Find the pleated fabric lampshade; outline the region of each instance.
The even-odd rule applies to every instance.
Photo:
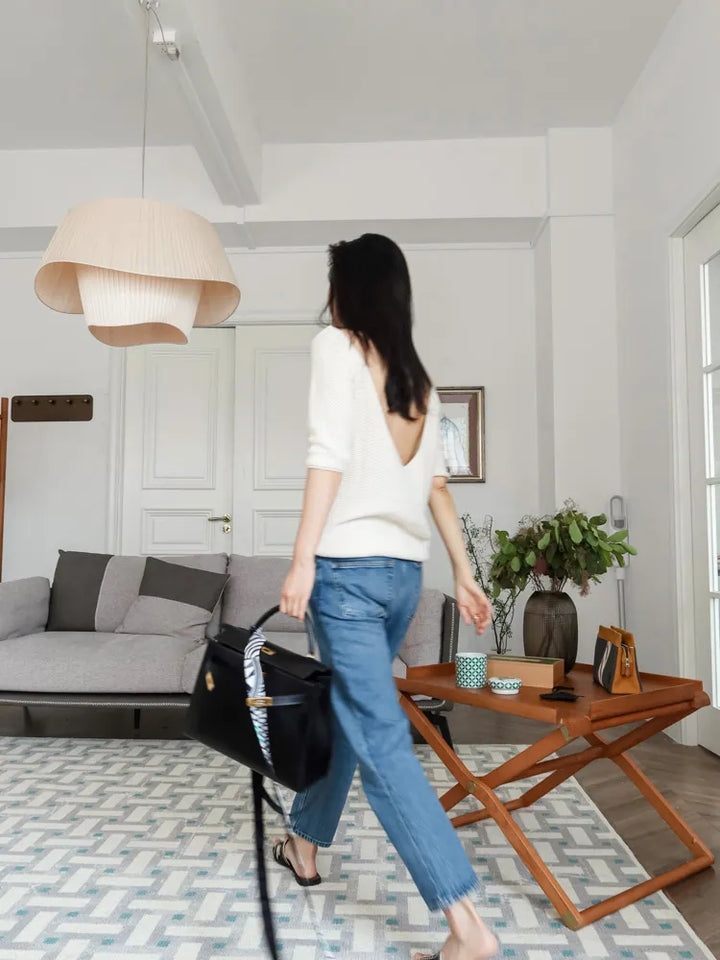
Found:
[[[152,343],[186,344],[192,327],[218,325],[231,316],[240,301],[240,291],[217,233],[204,217],[173,204],[141,198],[107,198],[87,202],[70,209],[55,232],[35,278],[35,291],[40,300],[52,309],[66,313],[84,313],[89,330],[99,340],[114,347]]]

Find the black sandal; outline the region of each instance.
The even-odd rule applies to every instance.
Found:
[[[286,838],[285,840],[281,840],[276,843],[273,848],[273,858],[276,863],[292,872],[298,885],[305,887],[316,886],[322,882],[320,875],[318,874],[311,878],[306,878],[299,875],[296,871],[292,863],[287,857],[285,853],[285,848],[290,838]]]

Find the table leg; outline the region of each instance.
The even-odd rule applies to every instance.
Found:
[[[714,859],[710,851],[630,758],[624,752],[696,710],[684,704],[677,712],[652,718],[613,741],[607,741],[589,729],[578,733],[591,745],[574,759],[571,755],[551,760],[542,760],[572,739],[565,731],[556,730],[482,778],[473,773],[449,747],[409,696],[402,694],[400,700],[407,715],[458,782],[442,796],[443,807],[449,810],[468,795],[474,795],[484,809],[455,818],[452,824],[460,826],[492,817],[559,914],[560,920],[571,929],[576,930],[710,866]],[[511,810],[529,806],[591,762],[598,758],[610,759],[623,771],[693,855],[691,860],[583,910],[578,910],[511,815]],[[494,788],[548,771],[548,775],[515,800],[504,802],[497,796]]]
[[[468,790],[460,784],[457,784],[440,797],[440,801],[443,807],[446,812],[450,810],[465,798],[468,794]]]
[[[476,777],[449,746],[437,729],[417,706],[411,697],[401,692],[399,700],[411,723],[423,737],[446,767],[456,779],[458,786],[462,789],[466,788],[465,795],[472,792],[471,785],[475,782]],[[452,806],[456,805],[463,797],[459,795],[456,787],[443,796],[452,800]]]
[[[698,858],[706,860],[708,865],[713,862],[713,855],[709,849],[685,822],[633,760],[622,752],[615,756],[609,753],[609,758],[620,768],[663,819],[668,826],[688,849]],[[603,744],[611,750],[614,744],[608,742],[596,734],[591,734],[587,736],[589,742]]]
[[[472,773],[450,748],[408,695],[401,694],[400,701],[411,722],[458,781],[457,787],[446,793],[444,799],[457,803],[462,798],[459,794],[460,790],[473,795],[484,805],[485,811],[480,812],[481,817],[492,816],[562,918],[568,917],[579,922],[580,915],[558,881],[514,820],[506,806],[482,778]],[[547,747],[544,743],[551,735],[522,753],[531,755],[531,764],[557,747]],[[516,758],[512,758],[512,770],[517,767]],[[471,814],[474,818],[478,818],[477,814]]]
[[[528,768],[523,776],[531,777],[552,770],[550,775],[532,787],[516,801],[518,805],[524,807],[529,806],[574,775],[595,759],[614,759],[615,754],[622,753],[682,719],[693,711],[685,709],[674,714],[648,720],[610,743],[594,734],[587,734],[583,737],[591,744],[590,749],[580,752],[575,757],[571,754]]]

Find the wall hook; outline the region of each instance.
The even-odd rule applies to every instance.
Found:
[[[89,421],[93,419],[93,397],[89,395],[38,395],[34,396],[17,396],[12,398],[12,421],[17,422],[40,422]]]

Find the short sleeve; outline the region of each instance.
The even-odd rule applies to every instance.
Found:
[[[331,327],[318,334],[313,341],[311,349],[311,378],[308,415],[309,435],[309,445],[306,467],[328,470],[342,473],[347,468],[352,450],[354,376],[362,359],[344,332]]]
[[[432,403],[429,413],[433,417],[435,436],[435,462],[433,476],[440,477],[449,477],[445,453],[445,446],[443,434],[441,405],[437,393],[433,390],[432,399]]]

